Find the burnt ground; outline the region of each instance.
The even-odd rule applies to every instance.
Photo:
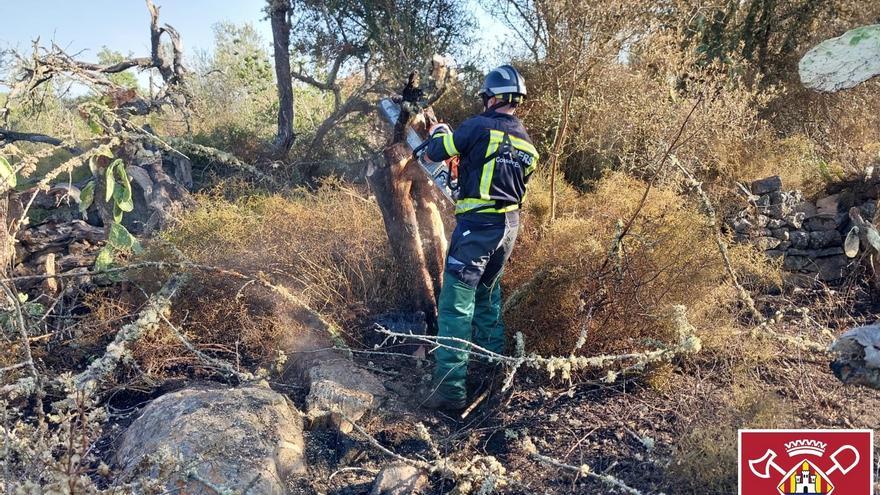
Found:
[[[738,428],[873,428],[880,423],[880,391],[843,385],[835,378],[824,355],[802,352],[752,331],[730,336],[730,348],[714,346],[688,360],[658,369],[645,376],[631,377],[609,385],[587,375],[570,382],[549,379],[546,373],[527,369],[518,374],[511,393],[490,396],[465,419],[419,408],[418,391],[429,378],[430,361],[363,351],[355,360],[382,376],[393,397],[380,409],[359,422],[378,442],[395,453],[412,459],[433,460],[432,447],[419,433],[417,423],[424,423],[439,454],[462,462],[476,455],[494,455],[519,481],[498,491],[502,494],[602,494],[625,493],[592,477],[587,477],[534,461],[522,448],[523,437],[529,436],[540,453],[570,465],[588,464],[594,472],[609,474],[644,494],[724,494],[736,492],[736,441]],[[350,436],[327,430],[311,430],[306,437],[311,475],[292,492],[337,495],[367,495],[376,471],[394,461],[354,432]],[[776,331],[829,343],[828,317],[796,311],[784,311],[772,328]],[[454,483],[432,476],[427,494],[454,493]],[[402,346],[382,349],[385,353],[412,349]],[[788,299],[776,301],[777,307],[796,304]],[[293,394],[296,405],[301,406],[302,394]],[[476,396],[485,384],[477,383]]]

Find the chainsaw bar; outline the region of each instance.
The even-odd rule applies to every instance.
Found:
[[[428,140],[423,140],[413,128],[407,126],[405,140],[414,153],[420,166],[423,168],[434,184],[447,199],[454,203],[455,199],[450,184],[450,172],[448,164],[444,161],[438,162],[429,161],[424,153]],[[391,100],[386,98],[381,100],[378,105],[381,113],[388,123],[393,126],[397,123],[401,111],[399,105]]]

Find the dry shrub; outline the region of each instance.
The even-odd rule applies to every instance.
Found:
[[[685,427],[684,434],[675,446],[669,469],[670,485],[675,487],[674,493],[688,494],[727,493],[736,493],[737,479],[737,430],[743,428],[773,428],[784,427],[791,418],[791,412],[777,395],[752,385],[746,386],[735,385],[731,388],[719,391],[711,396],[721,403],[710,403],[701,409],[711,413],[703,416]]]
[[[174,376],[187,376],[193,374],[214,374],[217,370],[187,349],[175,332],[181,335],[201,352],[229,363],[243,371],[254,370],[275,359],[285,332],[295,333],[298,329],[287,327],[278,316],[286,306],[264,288],[217,274],[203,273],[195,276],[181,292],[172,307],[172,315],[169,319],[174,326],[173,330],[166,324],[157,332],[145,336],[133,346],[132,353],[145,377],[158,381]]]
[[[572,351],[583,328],[587,324],[586,344],[580,351],[588,354],[643,349],[651,340],[670,341],[675,338],[665,318],[672,304],[697,305],[722,281],[723,273],[719,255],[703,216],[688,205],[688,200],[666,188],[654,188],[616,255],[609,256],[619,221],[627,219],[634,213],[646,184],[618,172],[600,181],[594,193],[582,196],[567,205],[573,211],[552,222],[541,235],[525,234],[511,267],[508,281],[514,288],[506,320],[513,331],[522,331],[531,350],[546,354],[567,355]],[[706,322],[691,321],[698,329]]]
[[[218,191],[198,197],[198,207],[163,235],[192,261],[233,269],[249,274],[262,273],[292,289],[300,291],[305,301],[314,309],[339,321],[347,321],[369,309],[381,311],[394,306],[404,296],[396,285],[395,266],[387,246],[387,240],[378,206],[336,182],[328,182],[315,193],[298,190],[287,196],[276,194],[268,195],[247,191],[234,193],[238,199],[228,200]]]
[[[717,202],[736,182],[746,182],[771,175],[780,175],[788,188],[801,188],[811,196],[845,173],[859,172],[878,159],[880,100],[876,81],[834,96],[805,92],[798,81],[776,81],[772,86],[758,78],[747,77],[749,62],[735,57],[724,62],[700,63],[701,54],[682,50],[678,33],[653,35],[633,48],[628,65],[602,60],[583,76],[573,98],[569,135],[560,163],[566,178],[575,185],[590,190],[607,170],[624,171],[643,178],[655,175],[654,167],[701,92],[705,99],[692,117],[673,155],[694,172]],[[539,141],[551,142],[560,107],[555,91],[538,91],[522,112],[527,124]],[[538,88],[553,86],[548,73],[539,66],[530,70],[530,83]],[[678,181],[673,166],[659,172],[666,184]]]
[[[880,163],[880,80],[870,80],[854,88],[834,93],[817,93],[796,85],[772,102],[770,109],[776,116],[773,126],[790,139],[795,136],[809,143],[813,163],[818,164],[820,173],[825,181],[833,181],[841,176],[862,175],[866,167]]]

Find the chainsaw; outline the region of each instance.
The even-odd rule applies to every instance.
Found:
[[[457,157],[444,161],[436,162],[429,160],[425,154],[425,150],[430,141],[430,137],[424,141],[413,128],[407,126],[405,138],[408,145],[413,151],[413,156],[443,195],[454,203],[456,198],[457,186],[457,162],[451,164]],[[387,98],[381,100],[378,105],[381,113],[388,123],[393,126],[398,122],[401,110],[399,104]]]

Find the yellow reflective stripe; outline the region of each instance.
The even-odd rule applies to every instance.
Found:
[[[462,198],[456,204],[456,214],[464,213],[471,210],[487,205],[494,204],[494,201],[488,201],[476,198]],[[519,204],[513,204],[500,208],[484,208],[480,209],[479,213],[505,213],[519,209]]]
[[[481,176],[479,190],[481,199],[486,200],[491,200],[490,192],[491,184],[494,173],[495,163],[495,159],[494,158],[484,164]],[[490,137],[489,144],[487,147],[486,158],[496,152],[500,144],[503,135],[500,131],[494,130],[490,130]]]
[[[511,143],[514,147],[518,149],[526,152],[533,156],[537,159],[539,155],[535,147],[529,142],[511,135],[510,137]]]
[[[537,163],[537,157],[533,157],[533,159],[531,165],[526,168],[523,175],[527,176],[532,173],[536,169]]]
[[[453,156],[459,155],[459,152],[456,148],[454,143],[453,134],[449,133],[438,133],[437,136],[442,136],[443,144],[446,152],[450,157]]]
[[[484,164],[480,182],[480,197],[485,200],[491,199],[490,193],[490,189],[495,167],[495,158]]]

